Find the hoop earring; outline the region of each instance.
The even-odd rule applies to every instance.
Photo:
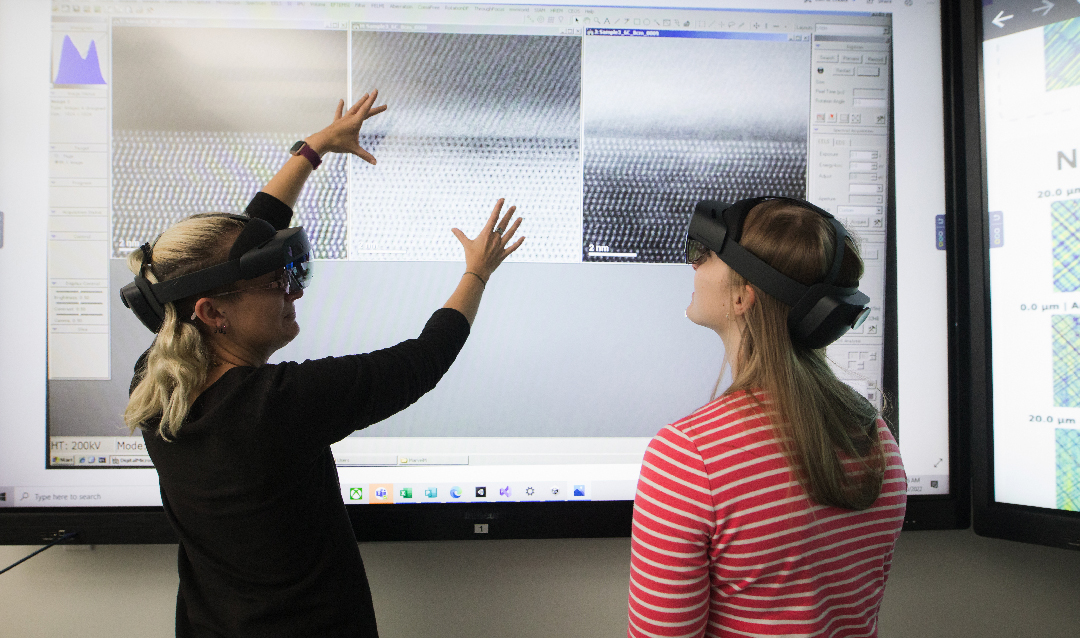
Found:
[[[215,332],[222,335],[227,334],[227,325],[224,323],[216,327]]]

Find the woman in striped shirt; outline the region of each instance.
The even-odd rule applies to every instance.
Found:
[[[719,334],[734,382],[720,397],[656,434],[645,454],[635,502],[629,604],[629,636],[876,636],[879,608],[906,505],[906,478],[896,441],[871,404],[832,374],[820,339],[808,338],[787,321],[795,302],[777,299],[776,287],[731,254],[748,252],[804,289],[822,282],[866,300],[856,289],[864,268],[856,247],[841,225],[825,212],[801,200],[760,198],[731,205],[743,211],[734,217],[720,204],[715,217],[724,233],[703,233],[702,243],[688,237],[688,259],[694,267],[694,296],[686,312],[688,319]]]

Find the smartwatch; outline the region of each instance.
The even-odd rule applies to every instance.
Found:
[[[311,163],[313,171],[318,168],[322,161],[318,153],[313,150],[305,141],[301,140],[295,143],[290,149],[290,154],[295,156],[299,155],[305,157]]]

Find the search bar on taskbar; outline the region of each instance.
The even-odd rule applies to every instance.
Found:
[[[161,506],[161,500],[158,485],[138,486],[28,486],[0,487],[0,508],[9,507],[74,507]]]

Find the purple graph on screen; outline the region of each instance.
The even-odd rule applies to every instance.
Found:
[[[67,84],[100,85],[106,83],[102,75],[95,41],[91,41],[85,58],[81,55],[70,38],[65,35],[61,48],[59,63],[55,84]]]

